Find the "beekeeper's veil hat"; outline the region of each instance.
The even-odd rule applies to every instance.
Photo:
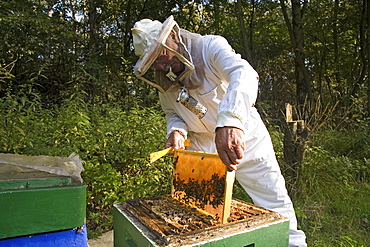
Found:
[[[177,23],[171,15],[162,25],[162,23],[156,20],[144,19],[136,22],[132,29],[133,41],[135,52],[139,59],[134,67],[134,71],[137,77],[157,88],[162,92],[173,91],[178,89],[182,84],[183,79],[194,70],[194,66],[191,57],[182,40],[180,34],[180,29]],[[156,70],[152,65],[160,54],[162,54],[164,49],[169,51],[176,55],[185,66],[185,70],[181,74],[177,76],[166,71]],[[173,30],[177,36],[179,41],[178,45],[179,49],[176,51],[167,46],[166,41]]]

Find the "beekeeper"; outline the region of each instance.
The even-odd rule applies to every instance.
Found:
[[[183,142],[186,137],[191,141],[190,150],[218,153],[223,163],[231,169],[236,171],[236,177],[256,205],[278,212],[290,219],[290,246],[306,246],[305,234],[297,228],[297,222],[292,203],[285,186],[285,182],[277,162],[269,134],[254,105],[257,97],[258,87],[258,75],[251,65],[232,49],[224,37],[212,35],[202,36],[180,28],[171,15],[164,23],[147,19],[136,22],[132,30],[135,54],[140,58],[134,67],[135,74],[141,79],[158,89],[162,108],[166,115],[167,129],[167,140],[164,147],[184,148]]]

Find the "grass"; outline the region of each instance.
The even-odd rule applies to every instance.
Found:
[[[300,228],[306,232],[309,246],[370,246],[370,226],[369,222],[370,216],[370,169],[369,164],[365,157],[361,158],[357,158],[334,154],[329,150],[325,150],[317,146],[313,146],[306,151],[304,164],[300,168],[299,177],[291,191],[292,197],[296,207]]]

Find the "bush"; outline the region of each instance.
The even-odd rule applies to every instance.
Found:
[[[130,112],[123,111],[119,104],[89,105],[82,100],[85,93],[81,92],[71,96],[64,104],[51,110],[36,107],[38,100],[31,101],[15,96],[11,96],[1,99],[0,104],[1,111],[0,130],[0,152],[33,155],[69,156],[73,152],[79,155],[84,161],[85,170],[82,175],[87,187],[87,223],[90,236],[95,236],[101,232],[112,228],[112,217],[111,210],[113,203],[124,200],[161,194],[170,192],[171,178],[170,180],[171,166],[168,157],[149,165],[149,154],[163,148],[166,128],[162,113],[155,109],[159,107],[141,109],[140,107],[132,108]]]

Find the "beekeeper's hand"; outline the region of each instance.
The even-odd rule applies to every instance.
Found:
[[[172,148],[178,149],[182,149],[186,148],[184,146],[185,136],[181,131],[177,130],[176,130],[172,132],[171,133],[165,144],[165,148],[174,147]],[[172,155],[173,155],[173,152],[169,154]]]
[[[241,129],[233,127],[220,127],[216,129],[216,134],[215,141],[217,149],[219,156],[222,161],[228,168],[232,170],[236,170],[236,165],[239,164],[244,156],[245,145],[244,144],[243,137],[244,133]]]

